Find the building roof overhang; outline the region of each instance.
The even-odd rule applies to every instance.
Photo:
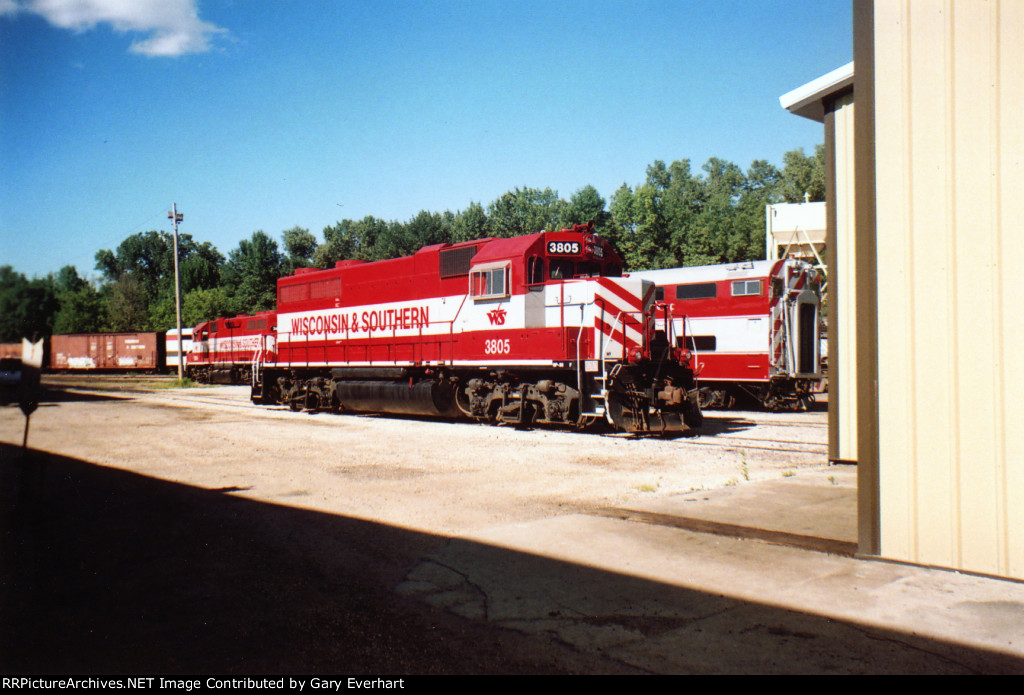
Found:
[[[779,98],[781,106],[796,115],[820,122],[824,122],[824,101],[830,96],[842,91],[852,88],[854,76],[854,62],[850,63],[832,71],[783,95]]]

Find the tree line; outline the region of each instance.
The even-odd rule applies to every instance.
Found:
[[[407,222],[387,221],[370,215],[358,221],[345,219],[323,229],[320,242],[308,229],[296,226],[281,233],[281,244],[260,229],[224,256],[210,242],[197,242],[190,234],[179,234],[179,272],[181,279],[183,325],[189,326],[218,317],[253,313],[275,307],[276,280],[302,267],[328,268],[343,258],[371,261],[409,255],[425,245],[465,241],[487,237],[511,237],[593,221],[597,232],[619,249],[629,270],[712,264],[762,259],[765,247],[765,205],[825,199],[824,148],[820,144],[810,156],[801,149],[786,152],[781,169],[764,160],[755,160],[745,172],[736,164],[712,157],[695,173],[686,158],[667,165],[659,159],[647,167],[645,181],[633,187],[624,183],[607,202],[592,185],[583,187],[566,200],[549,188],[514,188],[484,207],[475,201],[459,212],[420,212]],[[148,231],[128,236],[115,250],[101,249],[95,256],[98,279],[83,278],[73,265],[41,278],[29,279],[9,265],[0,266],[0,342],[59,333],[165,330],[175,325],[172,235],[166,232]]]

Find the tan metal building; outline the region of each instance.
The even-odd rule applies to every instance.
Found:
[[[858,464],[860,551],[898,560],[1024,579],[1024,361],[1020,360],[1024,317],[1016,303],[1014,269],[1024,267],[1024,3],[1019,0],[854,0],[854,76],[852,93],[821,95],[830,177],[830,234],[854,234],[829,246],[847,257],[845,321],[840,323],[840,356],[856,369],[843,384],[855,391],[853,410],[852,437]],[[842,99],[856,96],[857,119],[846,124]]]
[[[854,63],[850,63],[780,97],[781,105],[793,113],[825,124],[827,181],[824,248],[829,249],[828,291],[829,427],[829,461],[857,462],[857,361],[855,357],[856,312],[855,305],[856,281],[854,243],[855,208],[854,204],[853,105]]]

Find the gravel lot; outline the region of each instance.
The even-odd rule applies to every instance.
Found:
[[[123,398],[64,402],[58,407],[41,407],[30,422],[29,444],[33,448],[208,489],[229,489],[238,496],[369,519],[433,533],[455,534],[483,525],[528,520],[604,506],[628,506],[632,500],[679,494],[779,476],[826,463],[826,412],[766,414],[740,411],[708,411],[703,435],[676,439],[542,429],[520,431],[507,427],[384,416],[293,413],[287,409],[253,406],[245,386],[171,390],[141,390],[137,381],[108,379],[93,384]],[[0,440],[20,444],[23,424],[20,412],[7,409],[0,430]]]
[[[215,672],[307,671],[313,667],[366,672],[617,672],[615,667],[562,651],[554,644],[537,650],[529,638],[476,625],[414,605],[397,604],[390,591],[421,556],[452,537],[503,524],[538,520],[783,476],[825,466],[826,416],[824,409],[808,413],[707,412],[702,435],[675,439],[538,429],[528,430],[397,417],[297,413],[249,404],[246,386],[152,391],[148,380],[111,377],[94,379],[48,378],[52,393],[31,418],[28,446],[37,452],[33,466],[11,467],[18,450],[5,445],[5,508],[9,528],[25,528],[25,518],[45,519],[25,533],[5,535],[5,555],[25,562],[8,564],[2,620],[30,631],[30,638],[4,641],[16,670]],[[25,421],[16,407],[0,409],[0,442],[20,445]],[[423,630],[443,631],[447,639],[411,647],[400,640],[419,621]],[[355,623],[362,641],[375,634],[360,650],[341,649]],[[338,625],[336,615],[369,610],[365,621]],[[338,573],[328,584],[305,579],[323,572]],[[198,578],[181,597],[181,576]],[[323,593],[337,582],[359,590]],[[69,538],[66,524],[81,526],[76,539]],[[395,610],[410,624],[396,628]],[[159,614],[155,624],[136,613]],[[193,636],[183,647],[182,629]]]

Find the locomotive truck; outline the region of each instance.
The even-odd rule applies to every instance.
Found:
[[[371,262],[344,259],[328,270],[302,269],[278,281],[276,329],[265,328],[252,358],[252,400],[260,404],[286,404],[296,410],[329,410],[465,417],[489,423],[587,425],[600,417],[627,432],[682,432],[700,426],[702,418],[688,349],[675,345],[677,325],[667,304],[656,304],[652,281],[622,276],[622,259],[606,240],[594,234],[589,224],[555,232],[428,246],[407,257]]]

